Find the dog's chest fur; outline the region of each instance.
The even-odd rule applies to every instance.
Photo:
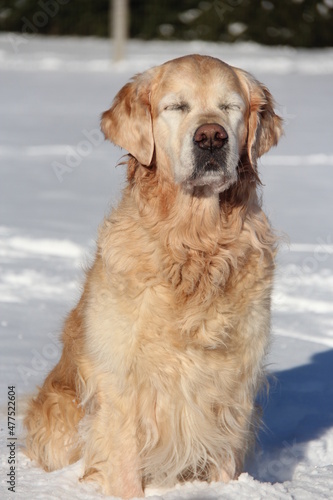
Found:
[[[272,237],[265,217],[261,211],[256,214],[258,231],[265,234],[267,251],[259,251],[265,244],[252,228],[254,223],[241,222],[233,235],[231,227],[226,227],[225,232],[218,238],[210,217],[200,216],[200,235],[197,227],[190,226],[199,221],[178,216],[178,221],[173,224],[168,221],[155,226],[140,216],[133,206],[126,201],[105,221],[100,233],[98,255],[94,267],[93,277],[89,293],[89,307],[86,315],[88,344],[99,360],[104,359],[109,369],[123,373],[141,364],[152,375],[157,359],[160,373],[164,364],[166,373],[171,370],[180,370],[178,358],[194,357],[205,365],[210,357],[231,358],[233,350],[246,349],[250,341],[248,329],[242,325],[243,318],[262,314],[263,298],[269,299],[273,270],[273,265],[270,245]],[[191,248],[186,241],[196,242]],[[256,337],[260,337],[260,332],[252,332]],[[189,222],[186,226],[182,225],[185,220]]]

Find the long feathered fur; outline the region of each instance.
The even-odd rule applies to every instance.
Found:
[[[64,326],[62,358],[47,378],[37,397],[32,400],[25,421],[27,432],[27,454],[47,470],[59,469],[83,456],[85,467],[84,478],[101,482],[105,493],[129,498],[142,495],[146,484],[171,485],[178,481],[193,479],[226,481],[240,474],[245,456],[252,445],[258,418],[255,397],[265,378],[263,363],[269,340],[270,318],[270,302],[276,246],[276,239],[262,210],[257,192],[258,177],[246,147],[238,165],[239,181],[226,191],[215,197],[193,196],[174,183],[168,168],[162,168],[155,155],[148,166],[129,155],[128,164],[128,182],[119,205],[105,220],[100,229],[95,262],[87,273],[85,287],[79,304],[70,314]]]

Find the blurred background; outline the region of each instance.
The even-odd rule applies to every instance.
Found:
[[[94,36],[107,37],[110,32],[110,21],[114,16],[115,3],[121,4],[125,11],[127,31],[130,38],[173,40],[200,40],[225,42],[250,41],[268,45],[287,45],[295,47],[324,47],[333,45],[333,0],[200,0],[97,0],[93,1],[87,0],[0,0],[0,31],[27,32],[33,33],[38,29],[39,34]]]

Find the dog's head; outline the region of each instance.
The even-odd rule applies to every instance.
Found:
[[[246,72],[228,65],[217,59],[206,56],[192,55],[173,60],[138,75],[118,93],[111,108],[102,115],[102,129],[106,137],[116,144],[124,148],[144,166],[150,166],[154,160],[158,168],[166,168],[174,178],[186,191],[203,193],[207,195],[224,191],[237,181],[239,174],[239,166],[247,162],[255,173],[257,158],[276,145],[282,132],[282,120],[274,113],[272,96],[266,88]]]

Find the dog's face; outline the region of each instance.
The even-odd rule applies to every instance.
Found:
[[[161,151],[170,161],[175,181],[188,190],[201,187],[208,187],[215,191],[222,191],[237,180],[237,167],[240,155],[247,133],[244,118],[246,110],[246,102],[237,78],[223,62],[216,64],[214,59],[201,67],[188,60],[184,63],[167,64],[160,83],[151,100],[153,115],[153,130],[157,155]]]
[[[102,128],[107,138],[116,144],[128,150],[142,165],[149,166],[153,160],[154,154],[157,166],[168,168],[176,183],[180,184],[186,191],[208,195],[224,191],[237,181],[239,164],[245,157],[256,170],[256,159],[277,143],[282,131],[280,118],[274,113],[272,97],[266,88],[248,74],[224,63],[217,59],[205,56],[186,56],[171,61],[137,76],[118,93],[111,109],[105,112],[102,119]]]

